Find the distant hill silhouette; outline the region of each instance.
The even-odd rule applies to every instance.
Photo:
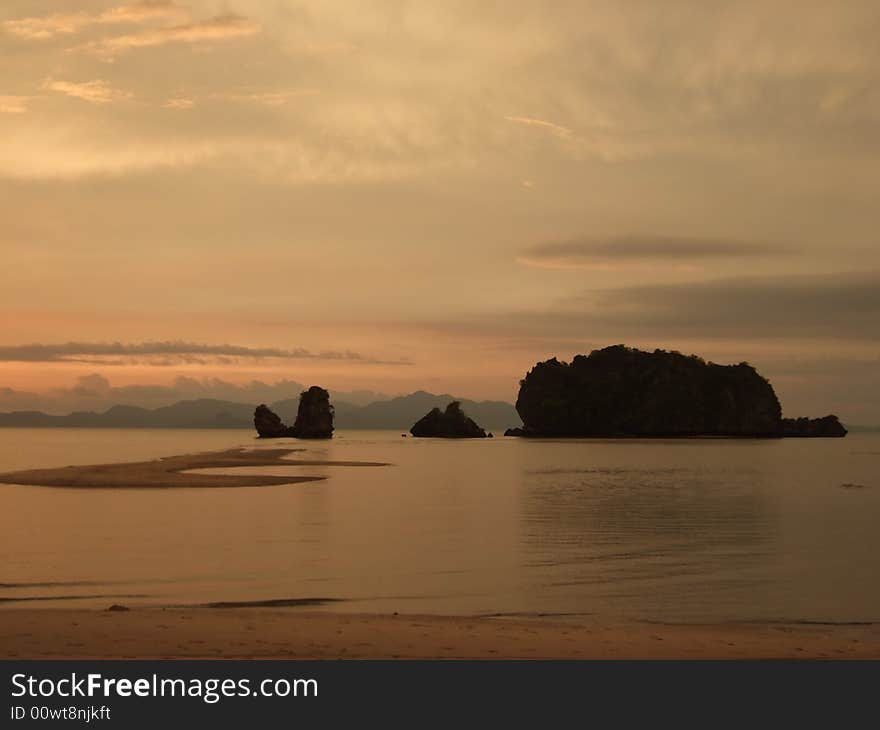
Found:
[[[37,411],[21,411],[9,413],[0,413],[0,426],[13,427],[80,427],[109,428],[135,427],[156,428],[246,428],[252,426],[253,410],[252,405],[212,399],[183,400],[173,405],[152,409],[123,405],[114,406],[103,412],[76,412],[66,415],[50,415]]]
[[[114,406],[103,412],[76,412],[66,415],[51,415],[36,411],[19,411],[0,414],[0,427],[182,428],[235,428],[252,429],[255,404],[212,399],[183,400],[173,405],[152,409],[123,405]],[[405,431],[426,412],[435,407],[444,408],[451,401],[458,400],[466,411],[487,428],[501,429],[519,425],[520,420],[512,404],[496,401],[474,401],[459,399],[447,394],[439,395],[419,391],[409,395],[359,406],[342,401],[332,401],[335,409],[335,428],[340,429],[397,429]],[[298,396],[271,403],[271,409],[287,423],[295,422],[299,400]]]

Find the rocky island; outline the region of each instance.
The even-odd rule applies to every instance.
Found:
[[[470,418],[466,416],[458,401],[452,401],[443,412],[438,408],[434,408],[412,426],[410,433],[416,437],[465,438],[487,438],[487,432]]]
[[[259,438],[279,438],[293,435],[292,428],[285,425],[282,421],[280,417],[265,404],[259,404],[255,410],[254,415],[254,426],[257,431]]]
[[[311,386],[308,390],[301,393],[297,414],[293,428],[293,435],[297,438],[320,439],[332,438],[333,432],[334,409],[330,403],[329,392],[325,389],[318,386]]]
[[[522,380],[516,406],[524,426],[509,435],[548,437],[652,437],[657,438],[708,437],[845,436],[846,430],[834,415],[818,419],[783,419],[780,403],[770,383],[749,364],[717,365],[696,356],[661,350],[648,352],[617,345],[575,357],[569,365],[554,358],[537,364]]]
[[[799,418],[782,418],[782,435],[784,437],[846,437],[847,431],[835,415],[828,415],[823,417],[812,419],[803,417]]]
[[[317,386],[311,386],[308,390],[301,392],[295,424],[291,427],[284,424],[279,416],[263,403],[256,407],[254,414],[254,425],[260,438],[268,438],[291,437],[307,439],[323,439],[332,438],[333,430],[334,409],[330,402],[328,390]]]

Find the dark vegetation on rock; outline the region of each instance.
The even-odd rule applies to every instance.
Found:
[[[260,438],[275,438],[287,436],[292,436],[292,430],[282,422],[280,417],[265,404],[261,404],[255,409],[254,416],[254,425]]]
[[[486,431],[470,418],[466,416],[458,401],[453,401],[447,405],[445,412],[435,407],[411,427],[410,433],[416,437],[471,438],[483,438],[487,437]]]
[[[293,435],[298,438],[321,439],[332,438],[333,430],[334,409],[330,402],[329,392],[325,389],[318,386],[312,386],[301,394],[297,415],[293,428]]]
[[[292,437],[310,439],[321,439],[332,438],[334,410],[329,401],[329,391],[318,386],[313,386],[301,393],[295,422],[292,427],[285,425],[279,416],[264,404],[259,405],[254,412],[254,425],[260,438]]]
[[[811,419],[803,417],[799,418],[782,418],[782,437],[843,437],[847,435],[847,430],[835,415],[828,415],[823,417]]]
[[[661,350],[646,352],[620,345],[616,345],[575,357],[570,364],[553,359],[539,363],[522,380],[516,407],[525,425],[520,435],[512,428],[508,435],[564,437],[769,437],[811,435],[839,435],[823,418],[821,426],[785,430],[779,402],[771,385],[748,364],[718,365],[695,356]]]

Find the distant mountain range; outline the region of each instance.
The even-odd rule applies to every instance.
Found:
[[[253,428],[253,415],[256,405],[215,399],[183,400],[173,405],[152,409],[126,405],[116,405],[103,412],[76,412],[65,415],[52,415],[37,411],[19,411],[0,414],[0,427],[175,428]],[[521,425],[521,421],[513,405],[499,401],[474,401],[456,398],[447,394],[438,395],[420,391],[408,395],[359,405],[342,401],[333,403],[336,414],[335,425],[337,429],[384,429],[407,430],[433,407],[444,408],[452,400],[459,400],[465,412],[484,428],[500,430]],[[270,407],[287,423],[294,423],[299,398],[291,398],[271,403]]]

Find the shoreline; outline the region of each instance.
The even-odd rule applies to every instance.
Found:
[[[556,622],[548,620],[405,614],[334,613],[294,608],[133,608],[125,610],[49,608],[5,608],[0,615],[0,659],[530,659],[880,659],[880,624],[799,624],[774,623],[678,624],[592,621]]]

